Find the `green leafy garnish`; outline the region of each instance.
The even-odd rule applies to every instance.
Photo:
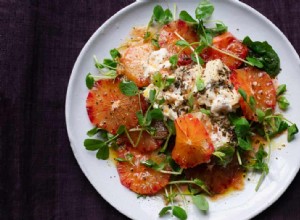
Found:
[[[110,49],[110,53],[111,57],[115,60],[116,58],[120,58],[121,56],[121,55],[117,49],[115,48],[111,50]]]
[[[98,133],[100,129],[96,127],[93,128],[87,132],[87,134],[90,138],[91,137]]]
[[[92,88],[94,85],[95,81],[91,73],[88,73],[86,77],[86,85],[88,89],[92,89]]]
[[[199,194],[200,195],[192,196],[192,200],[193,202],[199,210],[204,211],[208,211],[209,207],[209,204],[206,199],[203,195]]]
[[[153,20],[162,25],[166,24],[172,21],[173,20],[173,16],[171,11],[168,9],[164,10],[161,5],[157,5],[154,7],[153,14]]]
[[[203,2],[202,0],[196,9],[195,13],[196,17],[198,20],[202,20],[206,19],[210,17],[214,11],[214,5],[210,3],[211,2],[207,0],[203,0]]]
[[[298,132],[298,129],[296,125],[297,124],[292,124],[292,125],[288,127],[288,142],[292,141],[294,138],[295,134],[299,133]]]
[[[134,82],[130,81],[123,81],[119,84],[119,88],[122,93],[127,96],[134,96],[138,94],[138,88]]]
[[[289,102],[286,98],[287,97],[281,96],[278,98],[277,99],[278,105],[281,110],[286,110],[288,107],[290,103]]]
[[[277,54],[273,49],[271,45],[269,45],[266,41],[262,42],[257,41],[253,42],[248,36],[244,38],[243,43],[244,44],[250,49],[249,55],[247,60],[249,60],[249,57],[252,62],[255,58],[255,63],[253,64],[258,64],[257,67],[262,69],[266,71],[271,77],[274,77],[278,75],[280,71],[280,60]],[[263,67],[260,67],[262,63]]]
[[[279,85],[276,91],[276,95],[277,97],[285,93],[286,91],[286,84],[281,84],[283,85]]]
[[[178,55],[176,54],[174,55],[173,55],[169,58],[169,62],[170,62],[172,67],[176,67],[178,62]]]

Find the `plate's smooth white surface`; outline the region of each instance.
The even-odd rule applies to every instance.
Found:
[[[118,46],[125,40],[133,26],[146,25],[152,14],[153,7],[158,3],[165,7],[173,8],[173,3],[177,3],[178,11],[187,10],[192,16],[199,1],[175,1],[170,0],[166,1],[137,2],[125,8],[112,17],[93,34],[82,50],[74,66],[68,88],[66,102],[66,120],[68,133],[72,149],[79,164],[84,173],[101,196],[122,213],[133,219],[158,219],[158,213],[165,204],[159,196],[138,200],[136,195],[128,190],[120,184],[117,172],[114,165],[111,161],[96,160],[95,152],[86,151],[83,144],[87,131],[92,128],[85,109],[85,103],[88,92],[85,83],[85,77],[88,72],[97,73],[93,60],[93,54],[100,60],[109,56],[109,50]],[[270,163],[270,172],[257,193],[254,189],[259,177],[250,173],[251,181],[247,181],[244,191],[238,191],[216,201],[210,201],[210,211],[205,215],[201,213],[191,204],[188,208],[189,219],[227,219],[231,218],[244,219],[251,218],[272,204],[284,192],[299,170],[300,164],[300,137],[298,137],[286,147],[278,149],[280,145],[286,142],[286,136],[284,135],[274,143]],[[284,115],[289,119],[300,126],[300,114],[296,111],[300,109],[299,95],[300,75],[300,62],[299,57],[285,36],[266,18],[245,4],[232,0],[214,0],[215,10],[212,20],[221,20],[229,27],[229,31],[233,33],[237,38],[242,39],[248,35],[254,40],[262,41],[267,40],[273,47],[280,57],[282,70],[278,82],[287,84],[288,91],[286,95],[291,104],[289,109]]]

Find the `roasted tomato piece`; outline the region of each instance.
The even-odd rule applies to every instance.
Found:
[[[155,153],[147,154],[143,154],[132,148],[124,150],[120,150],[118,156],[119,158],[123,158],[129,161],[119,162],[117,164],[117,169],[122,185],[139,194],[144,195],[152,195],[158,192],[168,184],[170,176],[169,174],[162,173],[146,166],[141,163],[146,161],[150,159],[156,163],[159,164],[164,161],[166,155]]]
[[[120,58],[121,68],[118,69],[119,74],[123,74],[126,75],[128,79],[132,81],[139,87],[144,87],[149,85],[150,83],[150,77],[144,75],[144,69],[143,62],[148,59],[150,55],[154,50],[153,46],[149,43],[146,43],[141,45],[139,44],[130,46],[130,47],[126,49],[122,57]]]
[[[121,93],[119,88],[120,80],[118,78],[114,80],[101,80],[96,82],[94,86],[90,91],[87,97],[86,103],[86,107],[89,118],[92,124],[93,124],[100,128],[104,129],[113,134],[115,134],[120,125],[125,125],[129,129],[134,127],[138,125],[138,121],[136,116],[136,112],[140,110],[138,96],[129,97]],[[147,108],[147,103],[143,98],[141,101],[143,110]]]
[[[256,102],[256,108],[263,110],[270,108],[274,110],[276,103],[276,90],[272,78],[265,72],[256,68],[252,67],[246,67],[246,68],[234,70],[231,75],[230,78],[236,89],[237,90],[240,88],[246,92],[248,100],[250,96],[253,96]],[[248,104],[241,97],[240,103],[243,113],[247,119],[257,121],[257,117]]]
[[[213,153],[214,149],[213,145],[209,136],[203,124],[197,117],[191,114],[187,114],[180,117],[175,120],[176,136],[175,145],[172,152],[172,157],[178,165],[182,168],[189,168],[194,167],[202,163],[205,163],[209,161],[212,153]]]
[[[248,53],[248,48],[244,45],[229,32],[227,32],[223,34],[218,36],[213,39],[213,46],[221,50],[234,55],[242,59],[245,59]],[[231,69],[235,69],[239,67],[242,63],[243,62],[239,60],[220,52],[211,48],[206,48],[201,55],[203,59],[207,62],[211,60],[219,59]]]
[[[182,37],[188,42],[190,43],[197,42],[199,41],[198,37],[194,29],[185,22],[181,20],[177,20],[177,21],[170,22],[169,24],[163,26],[161,30],[160,30],[158,42],[159,42],[160,47],[165,48],[166,48],[171,55],[181,52],[179,55],[178,65],[187,65],[191,63],[192,61],[191,56],[190,56],[192,52],[190,48],[185,48],[182,52],[182,47],[178,46],[175,45],[178,40],[180,40],[180,38],[175,34],[177,33]]]

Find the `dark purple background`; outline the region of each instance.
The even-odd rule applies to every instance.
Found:
[[[106,202],[102,198],[91,185],[80,169],[72,153],[67,136],[64,113],[65,98],[68,82],[73,65],[81,49],[95,30],[113,14],[133,1],[129,0],[29,0],[0,0],[0,60],[1,64],[0,95],[0,142],[0,219],[127,219]],[[257,1],[243,0],[275,23],[289,39],[299,54],[300,50],[300,5],[299,0],[263,0]],[[269,208],[257,217],[257,219],[300,219],[300,176],[298,175],[283,196]]]

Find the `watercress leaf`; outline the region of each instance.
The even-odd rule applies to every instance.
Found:
[[[150,103],[154,103],[156,94],[156,90],[154,89],[152,90],[150,90],[149,93],[149,99]]]
[[[173,55],[169,58],[169,62],[170,62],[172,67],[176,67],[178,62],[178,55],[176,54],[174,55]]]
[[[208,189],[208,188],[205,183],[201,180],[196,178],[196,179],[193,180],[193,182],[197,185],[204,191],[208,194],[210,195],[211,194]]]
[[[117,49],[115,48],[111,50],[110,49],[110,54],[113,59],[120,58],[121,56],[121,55]]]
[[[257,41],[253,42],[248,36],[244,38],[243,43],[244,44],[250,49],[249,54],[250,57],[253,57],[259,60],[263,65],[262,69],[266,71],[271,77],[273,77],[277,76],[280,71],[280,61],[279,57],[272,47],[272,46],[267,43],[266,41],[262,42]]]
[[[196,14],[196,18],[199,20],[201,20],[206,19],[210,17],[214,11],[214,7],[212,3],[211,4],[209,0],[203,0],[203,2],[202,0],[196,9],[195,14]]]
[[[148,31],[146,31],[144,35],[144,40],[147,40],[151,35],[152,34]]]
[[[227,32],[228,27],[225,24],[221,23],[216,23],[216,27],[214,28],[206,28],[206,31],[210,33],[213,37],[214,35],[214,37],[226,32]]]
[[[169,10],[171,9],[167,9],[163,12],[165,13],[165,17],[164,24],[166,24],[172,21],[173,19],[173,15],[171,11]]]
[[[189,43],[187,41],[183,40],[178,40],[175,44],[175,45],[183,47],[185,47],[189,46]]]
[[[276,91],[276,95],[277,97],[285,93],[286,91],[286,84],[281,84],[283,85],[279,85]]]
[[[256,114],[259,122],[262,123],[264,120],[265,116],[265,112],[260,109],[257,108],[256,110]]]
[[[103,144],[99,149],[96,155],[97,158],[100,159],[105,160],[109,158],[109,148],[107,144]]]
[[[195,52],[198,54],[202,53],[203,49],[207,47],[206,46],[202,44],[202,45],[199,46],[195,48]]]
[[[153,12],[154,20],[158,22],[159,23],[163,24],[165,17],[165,13],[163,8],[161,7],[163,6],[157,5],[156,5],[153,10]]]
[[[144,126],[144,117],[142,111],[138,111],[137,113],[136,111],[137,120],[138,118],[139,125]]]
[[[280,120],[279,124],[277,126],[278,130],[277,128],[277,133],[280,133],[284,131],[289,127],[287,122],[286,122],[282,120]]]
[[[286,110],[288,107],[290,103],[289,102],[286,98],[287,97],[281,96],[278,98],[277,99],[278,105],[281,110]]]
[[[200,111],[201,112],[204,114],[209,115],[211,114],[211,111],[203,108],[201,108]]]
[[[160,48],[160,46],[157,39],[152,39],[151,41],[152,45],[158,48]]]
[[[124,125],[123,125],[119,126],[119,127],[117,131],[118,136],[119,135],[124,133],[126,128]]]
[[[156,108],[149,111],[150,116],[151,114],[151,119],[159,120],[163,120],[164,118],[164,116],[162,110],[158,108]]]
[[[99,149],[104,143],[103,141],[96,139],[85,139],[84,141],[84,145],[87,150],[94,151]]]
[[[175,82],[175,78],[171,77],[168,77],[165,81],[165,87],[169,87],[171,85]]]
[[[100,129],[96,127],[95,127],[91,129],[87,132],[87,134],[90,138],[91,137],[95,135],[97,132],[98,134],[98,132]]]
[[[249,99],[249,104],[251,109],[255,111],[256,101],[254,97],[255,96],[250,96]]]
[[[187,215],[186,211],[182,208],[178,206],[173,206],[172,210],[172,214],[177,217],[177,218],[181,220],[185,220],[187,219]]]
[[[85,79],[86,83],[86,85],[88,89],[92,89],[92,88],[94,85],[95,81],[91,73],[88,73],[86,77],[86,81]]]
[[[117,66],[117,62],[113,60],[109,59],[105,59],[104,58],[103,63],[105,66],[105,67],[115,69]]]
[[[247,151],[252,150],[252,146],[249,140],[248,139],[244,139],[240,137],[238,137],[238,144],[243,150]]]
[[[204,65],[205,62],[204,61],[199,55],[198,57],[198,53],[197,55],[195,52],[191,54],[191,59],[196,63],[198,63],[198,60],[200,65]]]
[[[190,23],[195,23],[196,25],[197,21],[196,20],[192,18],[192,17],[189,13],[185,11],[181,11],[179,15],[179,18],[184,21]]]
[[[201,76],[197,76],[196,79],[196,83],[197,91],[203,91],[205,89],[205,85],[204,81],[199,77]]]
[[[192,200],[193,202],[199,210],[204,211],[208,211],[209,207],[209,204],[204,196],[200,194],[201,195],[192,196]]]
[[[169,206],[162,208],[162,209],[159,213],[160,218],[161,217],[165,215],[171,210],[172,210],[172,207],[170,206]]]
[[[133,96],[137,95],[138,91],[138,88],[134,82],[130,81],[122,81],[119,85],[120,90],[124,95],[129,96]]]
[[[258,61],[260,60],[254,57],[246,57],[246,59],[251,65],[259,68],[263,68],[264,65],[263,64],[261,61]]]
[[[152,78],[152,82],[156,87],[161,88],[163,87],[163,78],[161,73],[160,72],[156,72],[153,76]]]
[[[219,147],[218,150],[213,153],[213,155],[217,156],[219,159],[218,164],[223,166],[226,167],[232,160],[234,155],[235,149],[233,146],[224,145],[224,146]]]
[[[174,121],[173,121],[169,119],[168,119],[166,123],[169,131],[170,132],[174,135],[176,134],[176,131]]]
[[[242,117],[235,119],[233,122],[233,123],[235,127],[235,132],[238,137],[243,137],[247,135],[250,129],[250,125],[248,121],[243,117]]]
[[[245,91],[241,88],[239,88],[238,91],[242,97],[244,101],[248,102],[247,101],[247,95]]]
[[[292,125],[288,127],[288,142],[292,141],[294,138],[295,134],[299,133],[298,132],[298,129],[296,124],[292,124]]]

